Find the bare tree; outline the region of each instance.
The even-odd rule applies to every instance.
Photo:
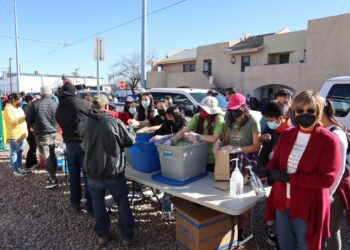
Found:
[[[136,53],[132,54],[134,55],[124,56],[120,56],[117,62],[112,65],[111,69],[112,73],[109,75],[115,78],[116,76],[119,81],[123,80],[132,92],[135,97],[135,90],[138,86],[141,80],[141,58],[140,54]],[[155,57],[155,53],[153,51],[152,54],[148,57],[147,62],[148,66],[152,61]]]

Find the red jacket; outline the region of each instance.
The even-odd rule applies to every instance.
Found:
[[[128,114],[130,113],[124,112],[120,112],[109,110],[108,109],[108,114],[114,118],[120,119],[125,125],[128,125],[127,121],[133,118]]]
[[[289,182],[291,186],[291,194],[289,211],[292,219],[297,218],[305,220],[308,224],[305,240],[310,250],[314,250],[321,249],[321,242],[322,238],[329,238],[330,234],[329,228],[330,210],[330,199],[329,188],[333,183],[339,171],[340,161],[340,154],[339,143],[333,133],[320,126],[316,126],[312,133],[307,146],[298,165],[297,173],[293,174],[289,174]],[[279,169],[287,171],[287,162],[299,131],[299,127],[295,127],[287,130],[282,134],[276,147],[273,157],[266,167],[268,169]],[[275,218],[276,209],[282,213],[286,207],[286,183],[276,181],[273,184],[269,198],[268,197],[264,218],[264,222],[276,219]]]

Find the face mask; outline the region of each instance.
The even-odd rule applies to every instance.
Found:
[[[296,123],[302,127],[305,128],[307,128],[311,126],[315,123],[316,119],[316,117],[317,116],[305,113],[304,114],[298,115],[295,118]]]
[[[208,119],[210,115],[204,111],[202,109],[200,112],[200,118],[202,118],[204,120]]]
[[[232,110],[231,113],[233,119],[237,119],[238,118],[242,115],[243,111],[239,109],[235,110]]]
[[[130,107],[129,109],[129,113],[133,115],[136,113],[136,108],[134,107]]]
[[[288,113],[289,109],[289,105],[288,104],[284,104],[286,105],[283,105],[283,113],[284,115]]]
[[[165,109],[159,109],[157,110],[159,115],[161,116],[165,116]]]
[[[267,122],[267,125],[270,129],[274,130],[278,128],[281,124],[282,123],[271,122]]]
[[[148,100],[144,100],[146,101],[142,100],[141,103],[144,109],[147,109],[149,106],[150,105],[150,101]]]

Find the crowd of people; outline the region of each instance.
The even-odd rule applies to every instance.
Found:
[[[239,158],[238,165],[242,173],[246,174],[245,166],[252,166],[254,171],[261,177],[267,177],[272,189],[266,203],[264,221],[269,225],[268,242],[278,249],[341,249],[340,220],[345,209],[350,226],[350,168],[346,159],[348,146],[347,131],[335,118],[335,112],[332,102],[323,98],[315,91],[302,91],[293,98],[292,93],[286,89],[282,89],[277,92],[274,99],[264,105],[262,112],[263,118],[267,125],[263,131],[257,118],[251,114],[246,97],[233,88],[226,89],[225,96],[228,102],[225,116],[216,99],[217,91],[210,90],[198,106],[198,112],[187,122],[180,110],[174,105],[170,96],[164,99],[155,101],[150,93],[142,92],[138,101],[128,97],[123,112],[116,112],[114,103],[105,95],[101,94],[91,98],[78,98],[76,87],[69,82],[65,82],[58,96],[58,100],[53,97],[51,88],[45,86],[41,88],[41,96],[37,100],[32,96],[21,96],[15,93],[9,95],[4,113],[8,138],[11,151],[10,160],[14,176],[23,176],[37,166],[36,147],[45,165],[49,176],[45,187],[49,189],[58,187],[55,147],[58,128],[62,131],[62,136],[65,144],[70,178],[70,201],[72,210],[78,214],[83,208],[82,199],[84,193],[86,201],[86,210],[96,220],[95,229],[99,245],[106,245],[111,237],[109,216],[105,208],[104,198],[106,191],[110,192],[118,206],[120,231],[125,245],[132,245],[135,225],[128,199],[128,189],[124,172],[126,165],[124,148],[132,146],[135,141],[135,130],[142,132],[151,131],[155,134],[151,141],[164,140],[165,145],[173,145],[183,137],[192,142],[207,142],[207,171],[213,172],[215,167],[215,150],[224,150],[229,152],[231,158]],[[239,217],[239,240],[244,240],[244,233],[250,213],[246,212]],[[26,159],[26,165],[22,167],[22,157],[26,139],[29,145]],[[82,170],[85,189],[83,192],[80,175]]]

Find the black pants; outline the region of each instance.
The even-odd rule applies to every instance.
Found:
[[[28,135],[27,140],[29,147],[29,149],[26,156],[26,162],[25,167],[28,168],[32,167],[34,165],[38,164],[36,154],[36,144],[35,140],[34,133],[28,129]]]

